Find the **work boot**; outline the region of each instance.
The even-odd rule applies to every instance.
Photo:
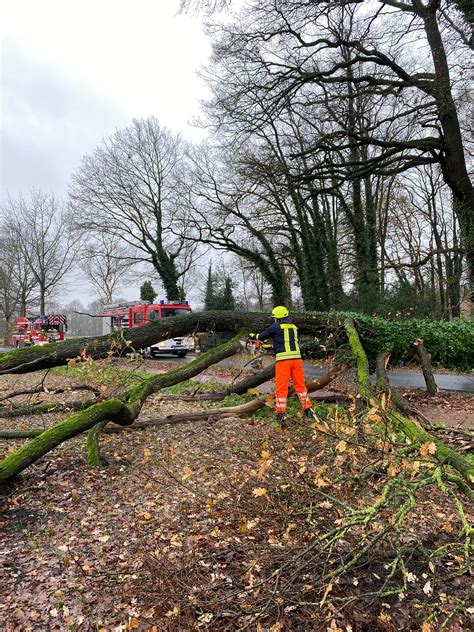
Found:
[[[284,413],[277,413],[276,416],[276,421],[282,429],[287,427],[285,415]]]
[[[305,417],[306,417],[311,420],[316,420],[317,418],[317,417],[313,408],[311,407],[309,407],[305,409],[304,412]]]

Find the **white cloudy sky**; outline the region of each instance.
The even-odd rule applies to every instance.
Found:
[[[0,200],[36,189],[50,190],[62,195],[66,194],[70,176],[85,153],[91,152],[104,136],[129,123],[133,117],[156,116],[162,124],[192,139],[200,139],[204,133],[191,124],[199,110],[199,103],[206,95],[206,88],[197,75],[199,68],[208,61],[210,49],[199,15],[178,15],[178,0],[5,0],[0,3],[1,68],[0,147]],[[62,300],[77,298],[86,304],[91,298],[88,288],[75,279],[70,279]],[[128,299],[136,298],[137,287],[130,287],[120,293]]]
[[[134,117],[156,116],[162,124],[194,138],[201,133],[190,124],[199,107],[199,101],[207,93],[196,72],[207,60],[210,50],[198,15],[178,15],[178,0],[18,0],[1,2],[0,17],[1,47],[1,117],[0,121],[1,177],[1,197],[35,188],[66,192],[69,175],[78,164],[83,154],[93,150],[101,137],[126,124]]]

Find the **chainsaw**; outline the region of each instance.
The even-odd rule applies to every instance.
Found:
[[[255,369],[260,369],[262,365],[262,356],[266,355],[270,355],[274,353],[274,348],[272,343],[267,343],[257,339],[248,337],[244,344],[244,350],[251,355],[252,359],[250,363],[250,366]]]

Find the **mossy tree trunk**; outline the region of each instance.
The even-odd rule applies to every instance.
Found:
[[[345,327],[351,349],[356,359],[358,389],[359,395],[362,400],[369,401],[372,393],[371,394],[370,372],[368,360],[366,354],[362,345],[356,328],[353,320],[349,318],[345,322]]]
[[[269,314],[237,311],[210,311],[201,313],[195,313],[185,316],[164,319],[142,326],[103,336],[82,338],[47,345],[43,347],[31,347],[0,354],[0,374],[17,373],[25,373],[66,364],[70,360],[85,354],[93,359],[104,358],[111,354],[117,356],[147,347],[160,341],[197,332],[206,332],[213,331],[233,333],[243,328],[247,331],[263,331],[273,320]],[[318,336],[325,336],[338,328],[338,322],[326,313],[310,313],[300,312],[293,315],[293,321],[299,328],[300,334],[310,334]]]

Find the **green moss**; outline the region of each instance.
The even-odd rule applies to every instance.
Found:
[[[133,421],[130,411],[123,402],[116,398],[96,404],[84,411],[79,412],[71,416],[66,420],[57,424],[39,435],[8,456],[0,462],[0,484],[15,476],[39,458],[64,441],[84,432],[104,420],[109,420],[119,423],[129,424]]]
[[[45,354],[45,346],[32,346],[30,347],[24,347],[20,349],[12,349],[11,351],[5,352],[0,354],[0,369],[2,364],[8,363],[21,355],[25,362],[29,362],[34,360],[38,357]],[[47,347],[49,355],[54,355],[60,343],[50,343]]]

